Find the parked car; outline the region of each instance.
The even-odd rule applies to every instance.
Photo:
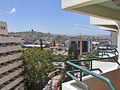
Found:
[[[46,88],[41,89],[44,90],[46,90]]]
[[[52,84],[52,80],[49,80],[48,83],[49,85]]]

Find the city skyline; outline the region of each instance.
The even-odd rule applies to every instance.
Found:
[[[72,13],[67,11],[61,10],[61,1],[59,0],[55,1],[57,0],[45,1],[47,0],[30,0],[32,1],[27,0],[23,1],[19,0],[3,0],[5,1],[1,1],[0,12],[0,20],[8,23],[8,26],[9,32],[16,32],[29,31],[32,29],[36,30],[35,31],[48,33],[48,32],[56,34],[60,34],[75,35],[80,35],[78,34],[87,35],[110,35],[110,32],[101,30],[99,30],[97,26],[90,25],[89,22],[89,16],[84,15],[75,13]]]

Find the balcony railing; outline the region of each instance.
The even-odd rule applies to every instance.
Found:
[[[93,68],[92,66],[92,62],[95,61],[102,61],[107,60],[108,61],[112,59],[112,60],[118,64],[119,67],[120,65],[118,61],[117,61],[118,55],[116,54],[117,52],[118,54],[117,49],[113,48],[113,46],[106,46],[108,47],[103,50],[102,49],[100,50],[101,49],[95,50],[103,53],[105,53],[102,55],[102,57],[98,55],[98,58],[93,58],[81,60],[72,60],[65,62],[68,64],[78,69],[78,70],[67,71],[67,75],[71,77],[71,78],[75,80],[87,90],[90,90],[89,86],[82,81],[82,72],[84,72],[88,73],[88,74],[93,76],[107,83],[110,89],[112,90],[116,90],[114,86],[111,81],[110,79],[109,81],[109,79],[105,77],[100,75],[93,72],[91,72],[97,70],[101,73],[103,72],[98,68]],[[78,63],[83,62],[87,62],[85,61],[90,62],[90,69],[86,69],[81,66],[78,65]],[[103,57],[104,54],[106,53],[111,53],[115,55],[115,57],[108,57],[110,56],[106,57]],[[77,73],[75,72],[80,72],[80,80],[73,75],[73,73]],[[112,50],[115,50],[113,53]],[[112,47],[113,49],[110,48]],[[117,58],[115,58],[116,56]]]

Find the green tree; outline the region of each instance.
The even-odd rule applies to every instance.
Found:
[[[78,59],[82,60],[80,59],[85,57],[81,55],[78,55]]]
[[[77,44],[75,42],[74,51],[74,59],[78,59],[78,53]]]
[[[54,41],[54,46],[56,46],[55,39]]]
[[[54,56],[50,50],[43,50],[41,51],[40,49],[36,48],[28,48],[30,49],[23,50],[23,54],[22,55],[24,70],[25,82],[27,90],[42,90],[47,83],[49,79],[48,76],[49,72],[53,71],[54,69],[55,71],[55,67],[52,63],[52,60],[54,60]]]
[[[70,44],[68,50],[68,55],[72,55],[72,50]]]
[[[43,49],[43,43],[41,38],[40,40],[40,44],[41,52]]]
[[[69,44],[68,53],[68,57],[69,59],[67,60],[72,60],[73,58],[72,53],[72,49],[70,45]]]

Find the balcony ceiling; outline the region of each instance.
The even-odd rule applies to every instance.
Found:
[[[112,2],[112,0],[62,0],[62,9],[78,13],[84,14],[86,15],[98,17],[111,20],[116,20],[120,21],[120,7],[119,7]]]

